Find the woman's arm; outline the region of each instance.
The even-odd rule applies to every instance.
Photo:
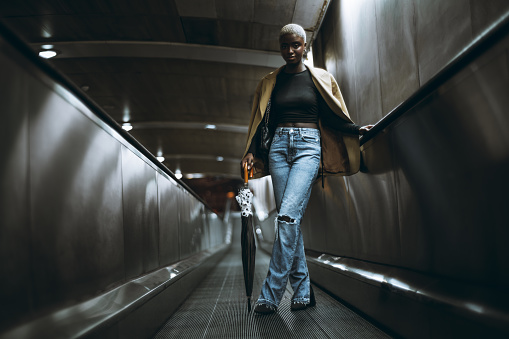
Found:
[[[319,113],[323,124],[333,129],[346,134],[361,135],[365,134],[367,131],[373,127],[373,125],[366,125],[362,127],[354,123],[344,120],[334,113],[326,103],[324,99],[320,95],[319,100]]]
[[[354,123],[345,120],[341,118],[332,111],[323,98],[319,94],[319,114],[323,124],[330,128],[338,131],[344,133],[348,134],[359,135],[361,127]]]

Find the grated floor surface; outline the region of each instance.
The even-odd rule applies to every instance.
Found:
[[[259,315],[252,312],[248,314],[243,279],[240,246],[232,246],[231,250],[209,275],[172,316],[156,335],[156,339],[169,338],[274,338],[280,339],[287,338],[389,338],[391,337],[315,286],[314,289],[317,302],[316,306],[302,311],[290,312],[291,289],[289,285],[277,312],[271,315]],[[258,250],[256,260],[256,269],[253,293],[255,301],[267,272],[270,258],[264,251]]]

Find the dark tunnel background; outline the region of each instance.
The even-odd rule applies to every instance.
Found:
[[[138,12],[141,4],[135,1],[119,11],[114,3],[69,6],[58,2],[4,4],[0,7],[1,33],[0,46],[2,129],[0,135],[0,257],[0,316],[0,337],[36,337],[42,333],[67,337],[120,337],[129,333],[150,338],[230,248],[231,228],[240,223],[235,202],[227,195],[239,187],[238,169],[250,107],[249,96],[264,73],[274,68],[270,62],[246,68],[246,78],[233,80],[244,70],[239,64],[207,60],[205,65],[182,59],[144,57],[122,49],[131,59],[110,55],[103,60],[88,50],[77,56],[42,62],[33,52],[44,40],[37,31],[53,22],[66,22],[49,42],[64,47],[86,17],[109,23],[78,37],[77,47],[122,38],[104,33],[123,32],[124,20],[140,18],[156,26],[177,15],[184,35],[166,36],[167,43],[239,48],[226,38],[244,34],[255,40],[258,30],[272,35],[277,21],[260,27],[258,7],[267,10],[265,1],[246,1],[254,8],[243,30],[221,30],[228,22],[233,27],[241,22],[223,18],[230,2],[217,0],[206,4],[215,8],[216,18],[190,17],[192,6],[181,1],[151,2],[150,14]],[[509,131],[509,3],[500,0],[410,1],[395,0],[335,1],[325,1],[319,24],[311,31],[314,66],[327,69],[337,79],[354,121],[360,124],[377,123],[371,132],[361,139],[362,172],[349,177],[327,177],[316,184],[302,225],[312,282],[400,336],[414,338],[506,336],[509,331],[509,251],[508,247]],[[145,96],[153,92],[150,109],[177,102],[180,110],[188,110],[183,120],[162,121],[162,111],[154,111],[151,121],[132,120],[135,128],[130,134],[121,129],[123,107],[107,108],[108,100],[128,98],[106,94],[112,84],[118,92],[140,90]],[[270,250],[275,213],[268,179],[251,185],[259,199],[256,222],[264,235],[259,247]],[[187,164],[190,173],[197,173],[198,159],[204,164],[205,179],[177,178],[175,163],[196,148],[229,149],[224,162],[215,161],[218,154],[196,154]],[[191,114],[212,97],[191,91],[199,82],[202,89],[225,87],[228,93],[204,114],[215,121]],[[158,162],[158,141],[174,144],[172,151],[164,150],[165,162]],[[257,48],[276,55],[273,44],[258,36]],[[193,129],[210,122],[218,123],[218,132]],[[194,72],[191,80],[180,88],[168,78],[183,82],[185,72]],[[286,9],[278,14],[286,21],[300,18]],[[81,87],[94,76],[98,77],[88,93]],[[138,33],[122,41],[142,39]],[[163,89],[176,91],[165,98]],[[155,121],[170,130],[154,127]],[[298,1],[290,1],[296,10]]]

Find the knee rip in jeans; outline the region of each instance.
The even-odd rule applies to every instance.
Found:
[[[295,223],[296,221],[297,220],[293,219],[286,215],[282,215],[284,216],[278,216],[277,220],[279,221],[283,221],[289,223]]]

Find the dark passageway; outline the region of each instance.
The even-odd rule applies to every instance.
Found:
[[[345,338],[392,337],[415,338],[507,338],[509,334],[509,174],[509,1],[503,0],[92,0],[15,0],[0,3],[0,339],[39,338],[169,338],[174,337]],[[368,133],[351,139],[361,171],[345,176],[324,175],[313,183],[310,200],[301,224],[307,265],[317,296],[317,306],[292,314],[288,289],[277,314],[261,317],[246,312],[237,231],[241,223],[234,195],[242,183],[238,166],[244,151],[255,90],[261,78],[284,64],[278,43],[279,29],[292,21],[303,26],[307,39],[308,67],[325,69],[337,82],[353,122],[360,125],[375,124]],[[250,181],[254,197],[254,223],[259,237],[254,299],[266,273],[270,249],[277,215],[270,176]],[[57,54],[48,60],[38,55],[52,49]]]

